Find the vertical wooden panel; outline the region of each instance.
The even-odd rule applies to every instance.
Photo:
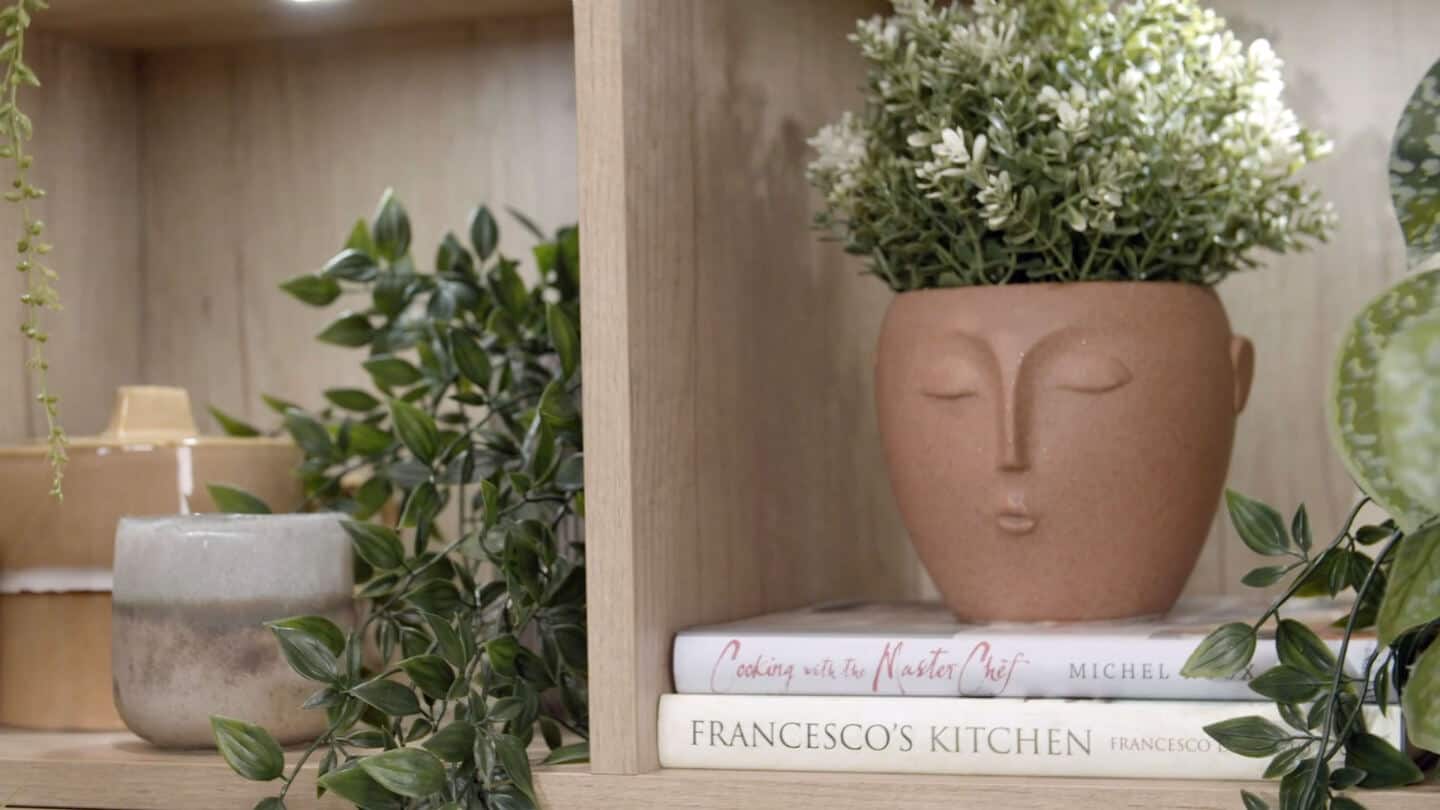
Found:
[[[339,248],[356,217],[369,217],[383,188],[393,185],[411,213],[416,264],[428,266],[446,229],[465,237],[469,212],[477,202],[525,211],[547,228],[573,222],[577,214],[573,61],[568,18],[549,18],[337,38],[149,54],[143,58],[141,87],[145,132],[147,299],[145,374],[149,381],[190,386],[198,406],[209,403],[260,421],[269,420],[257,398],[263,392],[317,405],[325,387],[365,382],[355,352],[316,344],[312,337],[345,307],[366,307],[367,302],[342,300],[325,313],[309,309],[275,289],[284,279],[316,269]],[[502,251],[525,259],[534,240],[510,220],[502,219]]]
[[[1310,253],[1269,259],[1267,269],[1233,276],[1219,287],[1236,331],[1250,336],[1257,346],[1257,378],[1247,411],[1241,417],[1229,485],[1287,510],[1306,501],[1317,536],[1333,532],[1357,494],[1330,446],[1325,408],[1334,357],[1342,332],[1363,304],[1406,273],[1404,251],[1388,196],[1387,173],[1389,143],[1398,115],[1418,79],[1440,54],[1440,16],[1431,0],[1387,0],[1362,4],[1338,0],[1272,0],[1264,3],[1216,0],[1212,4],[1244,38],[1267,37],[1286,62],[1287,99],[1305,121],[1325,130],[1335,141],[1334,155],[1314,166],[1311,175],[1336,207],[1342,224],[1331,242]],[[1189,586],[1191,592],[1240,592],[1239,577],[1260,561],[1238,541],[1223,514],[1218,517],[1204,558]]]
[[[139,381],[140,272],[138,226],[138,129],[134,56],[34,35],[27,44],[27,59],[46,84],[41,90],[23,90],[20,104],[31,113],[36,129],[34,182],[49,193],[34,205],[35,214],[47,223],[48,239],[57,246],[49,258],[59,274],[64,311],[47,315],[52,390],[62,396],[62,419],[72,434],[94,433],[104,426],[115,385]],[[44,433],[44,416],[33,404],[32,384],[25,368],[26,348],[19,332],[23,279],[6,261],[0,277],[0,368],[0,442],[20,441]],[[0,205],[0,241],[13,257],[13,239],[18,237],[19,217],[9,204]],[[0,170],[8,182],[9,167]]]
[[[588,441],[592,470],[588,504],[595,771],[626,773],[655,768],[655,699],[669,687],[669,645],[674,632],[686,626],[828,598],[899,595],[915,591],[919,577],[889,501],[870,409],[869,359],[885,291],[808,230],[811,199],[802,174],[806,136],[854,100],[859,66],[843,36],[872,3],[619,0],[577,3],[582,152]]]

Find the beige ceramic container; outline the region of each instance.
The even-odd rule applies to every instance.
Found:
[[[318,686],[291,672],[265,622],[300,615],[323,615],[347,630],[354,622],[352,551],[338,514],[204,515],[123,519],[117,528],[112,637],[115,703],[126,724],[134,733],[162,747],[213,747],[209,715],[219,714],[261,724],[283,744],[313,739],[326,729],[326,713],[299,708]]]
[[[968,620],[1081,620],[1163,613],[1177,600],[1204,543],[1226,477],[1237,414],[1245,403],[1254,369],[1250,342],[1233,335],[1219,299],[1209,288],[1175,283],[1094,282],[962,288],[904,293],[893,299],[880,337],[876,377],[877,408],[893,491],[917,552],[952,610]]]
[[[51,477],[43,445],[0,448],[0,491],[5,493],[6,516],[0,523],[0,724],[41,729],[101,730],[122,728],[112,702],[110,668],[110,596],[115,524],[121,516],[213,511],[214,506],[204,488],[207,483],[230,483],[255,493],[279,509],[291,509],[300,502],[300,487],[292,472],[301,455],[288,439],[199,437],[183,389],[135,386],[119,390],[109,428],[99,437],[72,439],[65,479],[63,504],[48,495]]]

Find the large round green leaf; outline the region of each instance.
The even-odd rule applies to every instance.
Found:
[[[1395,485],[1420,508],[1432,515],[1440,513],[1440,417],[1440,317],[1433,315],[1420,320],[1392,338],[1381,356],[1376,394],[1380,419],[1381,445],[1389,464],[1391,478]]]
[[[1432,316],[1440,299],[1440,271],[1432,271],[1408,277],[1370,303],[1355,320],[1342,343],[1337,362],[1334,390],[1330,405],[1332,436],[1340,455],[1357,484],[1405,528],[1413,530],[1432,513],[1399,483],[1392,458],[1386,449],[1380,398],[1380,362],[1394,338]]]

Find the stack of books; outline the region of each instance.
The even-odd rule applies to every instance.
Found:
[[[1188,602],[1161,619],[1089,623],[964,625],[939,604],[833,604],[681,632],[675,640],[673,662],[676,693],[663,696],[659,708],[659,755],[664,767],[692,768],[1227,779],[1259,779],[1268,762],[1227,752],[1203,731],[1205,725],[1246,715],[1264,716],[1285,727],[1274,705],[1247,688],[1249,679],[1278,663],[1272,635],[1262,638],[1250,670],[1231,680],[1188,679],[1179,673],[1186,660],[1207,632],[1229,621],[1252,621],[1265,607],[1231,598]],[[1285,611],[1324,637],[1338,636],[1329,626],[1338,613],[1333,607]],[[1365,718],[1371,732],[1400,744],[1399,711],[1383,715],[1372,705]],[[1347,669],[1360,671],[1376,641],[1357,637],[1347,651]]]

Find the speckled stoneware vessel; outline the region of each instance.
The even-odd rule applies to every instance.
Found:
[[[1233,334],[1219,298],[1208,287],[1164,282],[1086,282],[925,290],[897,295],[888,312],[879,342],[876,381],[877,408],[893,491],[917,552],[951,608],[964,619],[983,621],[1091,620],[1166,612],[1178,598],[1205,541],[1226,475],[1237,417],[1248,396],[1254,364],[1250,342]]]
[[[133,732],[158,746],[178,748],[214,747],[208,716],[216,713],[263,725],[283,744],[311,739],[326,729],[325,713],[299,709],[316,687],[290,671],[264,622],[297,615],[322,615],[347,628],[354,623],[353,578],[350,543],[335,514],[294,514],[286,515],[202,515],[121,519],[117,530],[114,571],[112,646],[115,703],[121,717]]]

